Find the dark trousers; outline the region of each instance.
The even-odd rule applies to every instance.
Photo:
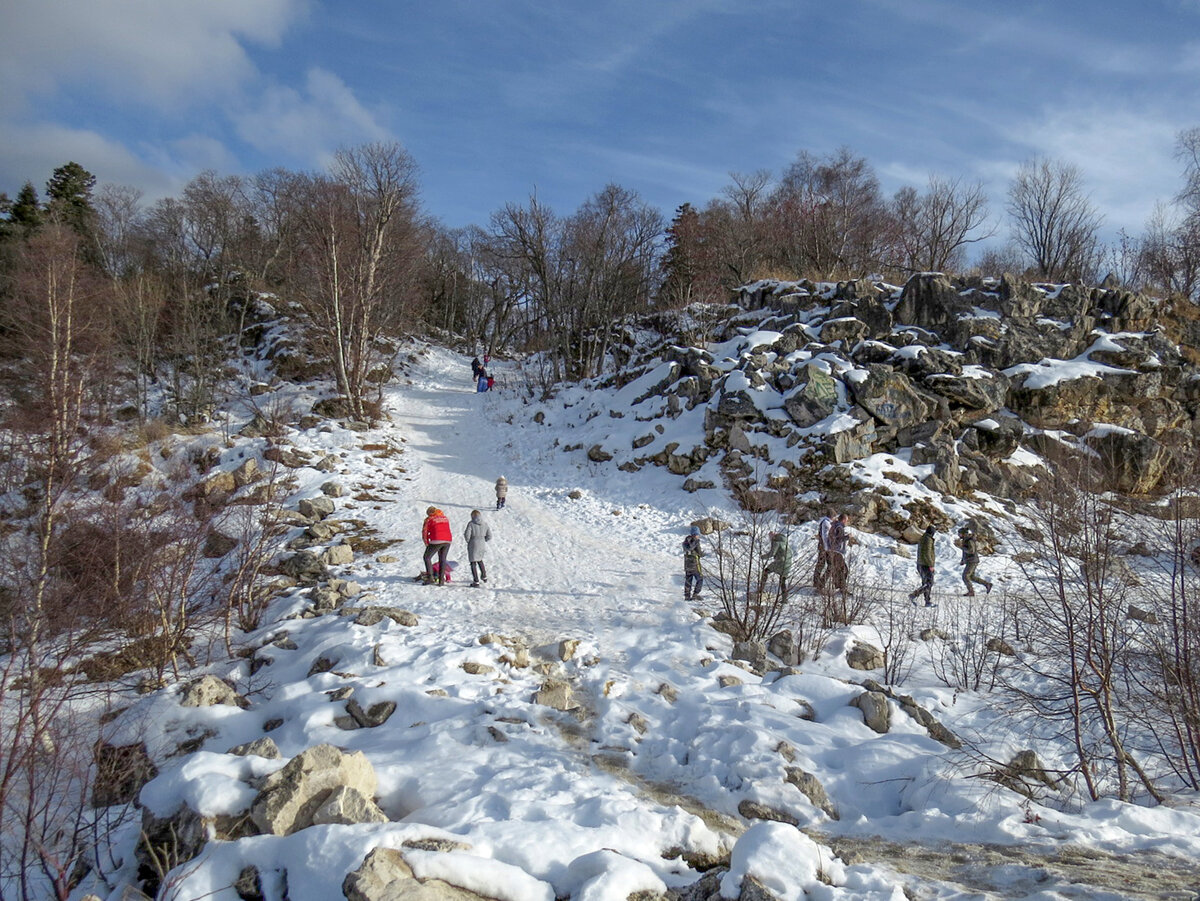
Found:
[[[470,565],[472,576],[472,581],[477,584],[482,578],[482,581],[487,581],[486,569],[483,561],[471,561]]]
[[[844,594],[847,592],[848,568],[844,554],[836,551],[826,551],[828,570],[828,579],[832,584],[833,589]]]
[[[817,559],[813,575],[813,584],[815,589],[823,589],[829,565],[829,553],[824,547],[818,546]]]
[[[909,595],[910,599],[915,599],[919,594],[923,594],[927,605],[931,603],[931,594],[934,578],[934,568],[931,566],[918,565],[917,569],[921,579],[921,585]]]
[[[685,599],[694,596],[699,596],[702,585],[702,575],[698,572],[685,572]]]
[[[446,565],[448,552],[450,545],[448,541],[427,544],[423,557],[426,574],[430,581],[434,581],[431,562],[433,557],[437,555],[439,569],[436,581],[440,584],[444,583],[446,572]]]

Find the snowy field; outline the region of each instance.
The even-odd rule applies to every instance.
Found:
[[[288,758],[323,742],[366,754],[378,777],[377,800],[389,824],[314,826],[287,837],[261,836],[209,844],[198,860],[175,871],[164,898],[234,900],[232,884],[243,867],[254,863],[281,898],[284,869],[290,901],[326,901],[342,897],[341,883],[371,849],[436,838],[459,842],[454,851],[405,850],[413,870],[506,901],[624,901],[633,892],[683,887],[701,876],[688,863],[733,853],[721,895],[734,899],[747,872],[783,899],[1190,897],[1123,887],[1122,866],[1146,874],[1187,871],[1162,889],[1200,884],[1200,803],[1147,807],[1072,799],[1044,807],[978,777],[974,756],[939,743],[894,701],[888,733],[870,730],[852,702],[871,673],[849,668],[844,654],[856,637],[879,644],[876,628],[862,624],[833,633],[818,659],[761,677],[730,661],[733,643],[683,600],[680,543],[692,519],[713,514],[732,518],[718,491],[682,492],[682,479],[654,466],[629,474],[552,446],[576,443],[566,425],[537,424],[504,363],[496,367],[503,390],[476,395],[465,358],[430,347],[388,392],[389,422],[368,433],[311,430],[296,437],[297,448],[337,454],[338,473],[301,469],[294,501],[315,495],[331,477],[347,486],[334,517],[361,520],[392,545],[338,569],[338,576],[359,582],[368,597],[352,603],[400,607],[417,614],[419,625],[356,626],[350,617],[287,618],[308,606],[301,592],[276,602],[266,627],[249,639],[272,663],[251,676],[244,660],[209,668],[237,685],[250,707],[181,708],[174,690],[140,700],[122,715],[114,742],[145,740],[157,757],[203,728],[214,733],[197,753],[160,760],[160,775],[142,791],[142,803],[164,817],[185,803],[205,816],[243,812],[256,795],[248,780],[281,768]],[[907,678],[897,687],[957,735],[1000,761],[1033,740],[984,694],[955,690],[935,678],[925,642],[915,642]],[[445,587],[418,585],[423,511],[432,504],[447,512],[455,533],[456,578]],[[861,534],[853,563],[860,576],[913,588],[912,562],[895,556],[889,543]],[[964,614],[956,559],[946,544],[936,578],[944,593],[935,612],[896,612],[911,629],[946,625]],[[382,727],[344,731],[333,722],[345,708],[328,693],[349,687],[362,706],[392,700],[397,709]],[[491,527],[486,585],[471,589],[461,531],[477,508]],[[547,677],[569,682],[581,707],[565,713],[532,700]],[[270,720],[283,760],[230,755],[227,749],[261,737]],[[839,818],[817,807],[786,777],[797,769],[816,776]],[[747,802],[790,816],[797,825],[746,818]],[[980,569],[1002,587],[1013,572],[1003,559],[988,559]],[[1087,849],[1083,866],[1056,867],[1054,857],[1075,846]],[[493,483],[500,474],[509,482],[507,507],[496,512]],[[532,650],[532,665],[522,665],[513,642],[483,636],[516,638]],[[330,671],[308,675],[319,656],[337,661]],[[233,469],[246,449],[234,448],[222,462]],[[565,661],[558,644],[570,638],[579,645]],[[295,650],[267,645],[285,631]],[[810,526],[792,536],[797,546],[812,541]],[[1053,765],[1054,748],[1038,744],[1039,753]]]

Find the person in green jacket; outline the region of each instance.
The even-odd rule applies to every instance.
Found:
[[[935,560],[935,528],[930,524],[923,534],[918,544],[917,570],[921,580],[921,585],[909,594],[910,600],[915,604],[918,595],[924,594],[926,608],[935,606],[931,600],[931,593],[933,585]]]

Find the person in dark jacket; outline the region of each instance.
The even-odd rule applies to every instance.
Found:
[[[828,576],[829,562],[829,536],[834,520],[834,512],[831,508],[818,522],[817,537],[817,552],[816,563],[813,574],[813,585],[816,590],[824,590]]]
[[[848,532],[849,514],[843,512],[835,519],[830,527],[827,546],[828,580],[836,591],[844,595],[848,592],[848,564],[846,557],[848,546],[858,543]]]
[[[423,558],[425,569],[426,581],[431,584],[444,585],[447,571],[447,556],[452,540],[452,535],[448,517],[439,509],[430,505],[426,511],[426,518],[423,524],[422,535],[425,546]],[[432,568],[432,560],[435,554],[438,558],[438,568],[436,576]]]
[[[684,570],[685,600],[699,598],[703,580],[701,558],[703,554],[700,538],[700,530],[698,526],[691,526],[689,534],[682,542]]]
[[[491,540],[490,527],[483,521],[480,510],[473,510],[469,522],[463,531],[463,538],[467,543],[468,555],[472,576],[471,587],[479,587],[480,581],[487,582],[487,575],[484,560],[485,544]]]
[[[960,563],[963,567],[962,579],[966,588],[965,596],[974,597],[975,593],[973,584],[980,584],[984,586],[985,592],[990,593],[993,586],[991,581],[978,577],[975,573],[979,560],[977,541],[973,528],[969,524],[962,527],[959,532],[962,555]]]
[[[924,594],[926,608],[935,606],[931,600],[931,593],[933,585],[935,561],[935,528],[930,524],[923,534],[918,544],[917,568],[922,584],[908,595],[910,599],[915,605],[918,594]]]
[[[786,600],[788,593],[788,585],[792,568],[792,552],[786,536],[779,532],[771,532],[770,537],[771,543],[768,553],[769,562],[765,568],[765,573],[773,573],[778,575],[780,596]]]
[[[472,361],[472,366],[473,380],[477,381],[484,368],[476,356]]]

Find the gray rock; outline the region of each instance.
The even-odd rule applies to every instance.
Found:
[[[320,520],[332,514],[336,508],[332,498],[323,496],[319,497],[301,499],[297,504],[297,511],[303,516],[312,520]]]
[[[326,567],[317,555],[309,551],[300,551],[300,552],[282,561],[279,565],[279,570],[283,575],[290,576],[303,584],[309,584],[327,579],[329,574]]]
[[[232,747],[227,753],[239,756],[258,756],[269,759],[280,759],[282,755],[272,738],[264,737]]]
[[[397,706],[396,702],[388,700],[374,703],[365,712],[357,700],[350,699],[346,705],[346,710],[360,728],[373,728],[384,724],[394,712]]]
[[[580,706],[574,695],[573,689],[569,683],[562,680],[548,679],[536,693],[533,699],[534,703],[564,711],[576,709]]]
[[[882,668],[885,664],[885,656],[882,650],[866,642],[856,641],[846,653],[847,665],[856,670],[872,670]]]
[[[815,424],[833,413],[837,406],[838,394],[835,379],[816,365],[811,363],[804,368],[802,381],[785,396],[783,402],[784,409],[794,422],[803,429]]]
[[[330,797],[335,789],[353,789],[365,798],[373,798],[377,788],[377,779],[371,764],[362,752],[345,753],[331,745],[321,744],[307,750],[293,758],[285,767],[267,777],[262,790],[251,805],[251,819],[262,832],[277,835],[288,835],[312,825],[314,815]]]
[[[326,496],[332,498],[341,497],[346,494],[346,488],[339,482],[333,481],[329,481],[322,484],[320,487],[321,492]]]
[[[791,630],[784,629],[772,636],[768,643],[768,651],[787,666],[794,666],[803,662],[805,655],[803,649],[795,638]]]
[[[418,881],[405,861],[401,851],[389,848],[377,847],[368,854],[360,868],[347,875],[342,886],[343,895],[349,901],[487,901],[484,897],[467,890],[456,887],[440,880]]]
[[[462,668],[466,673],[474,675],[486,675],[496,672],[493,666],[475,661],[467,661],[462,664]]]
[[[258,480],[261,476],[256,458],[251,457],[247,459],[238,467],[232,473],[235,484],[238,488],[244,487]]]
[[[859,695],[850,703],[862,711],[865,724],[874,731],[881,734],[886,734],[890,726],[890,709],[887,702],[887,697],[882,692],[868,691]]]
[[[587,455],[588,459],[594,462],[607,462],[613,460],[613,455],[605,450],[599,443],[589,448]]]
[[[321,557],[322,562],[327,566],[332,566],[345,565],[353,562],[354,556],[352,547],[348,544],[343,543],[328,548],[322,552]]]
[[[789,812],[781,810],[744,798],[738,805],[738,813],[748,819],[755,819],[786,823],[793,826],[798,825],[799,820]]]
[[[557,655],[560,660],[565,662],[573,659],[580,645],[580,639],[564,639],[558,644],[557,651]]]
[[[787,767],[785,781],[797,787],[810,801],[813,805],[827,814],[831,819],[836,820],[840,818],[837,809],[828,796],[824,788],[816,776],[797,767]]]
[[[391,606],[372,606],[363,608],[345,608],[342,613],[355,615],[355,624],[361,626],[375,626],[386,618],[404,627],[416,627],[419,623],[419,618],[412,612]]]
[[[338,824],[347,825],[362,823],[386,823],[389,819],[372,799],[364,796],[354,788],[339,785],[332,790],[327,799],[313,814],[311,820],[312,825]]]
[[[249,702],[238,694],[230,684],[213,675],[206,675],[188,684],[182,693],[179,704],[185,707],[198,707],[211,706],[219,704],[244,708],[249,707]]]
[[[767,663],[767,648],[765,642],[757,640],[750,641],[739,641],[734,644],[732,655],[732,660],[743,660],[749,663],[752,669],[760,675],[766,671]]]

